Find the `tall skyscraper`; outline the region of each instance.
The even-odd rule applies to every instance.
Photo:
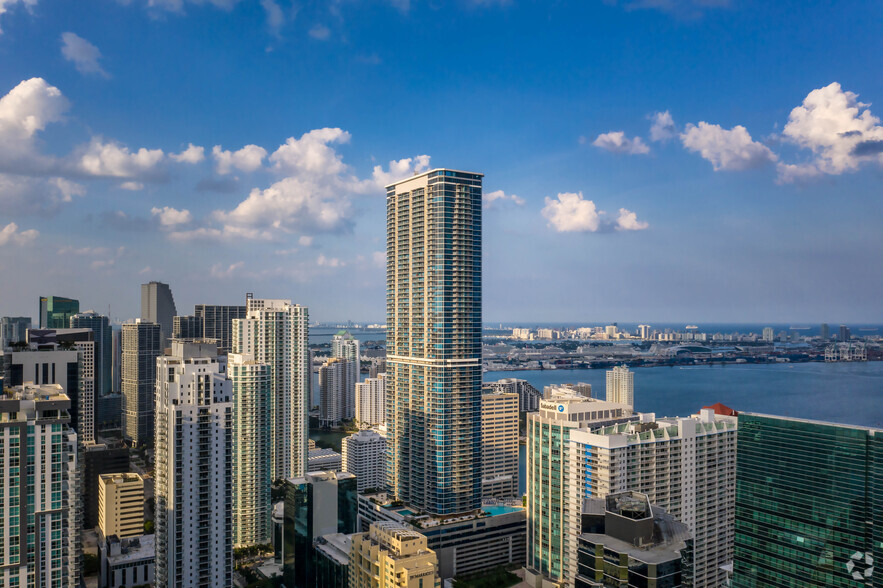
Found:
[[[168,341],[171,337],[173,332],[173,317],[178,314],[169,284],[153,281],[141,285],[141,320],[158,324],[161,329],[161,349],[167,347]]]
[[[239,306],[196,304],[194,316],[201,320],[203,331],[201,337],[218,340],[219,351],[229,352],[232,347],[232,319],[246,318],[246,306]]]
[[[201,318],[194,316],[173,316],[173,323],[172,338],[177,339],[199,339],[203,338],[203,322]]]
[[[324,362],[318,371],[318,380],[320,396],[319,417],[321,426],[333,427],[338,426],[346,417],[345,411],[347,390],[349,382],[348,373],[353,364],[342,358],[332,357]]]
[[[39,299],[39,329],[46,329],[69,328],[69,318],[79,312],[79,300],[57,296],[41,296]]]
[[[162,353],[161,342],[161,326],[155,323],[139,320],[132,324],[123,324],[122,329],[122,359],[121,363],[122,381],[123,435],[136,445],[151,442],[154,437],[154,394],[156,383],[156,358]]]
[[[270,425],[271,374],[269,365],[254,361],[253,354],[228,354],[227,377],[231,381],[234,407],[233,419],[233,544],[237,547],[270,543],[271,537],[271,461],[271,447],[274,434]]]
[[[639,337],[643,340],[649,340],[651,337],[651,326],[649,325],[643,324],[638,326],[638,333]]]
[[[348,331],[341,331],[332,337],[332,357],[344,359],[348,362],[342,410],[343,420],[352,420],[355,416],[355,385],[359,382],[361,365],[360,364],[360,349],[359,342]]]
[[[839,335],[838,340],[841,342],[846,342],[850,341],[851,337],[851,333],[849,328],[845,325],[840,325],[839,330]]]
[[[247,318],[233,320],[233,352],[253,355],[255,361],[266,364],[270,367],[271,386],[270,409],[270,427],[273,434],[270,447],[271,453],[271,474],[274,481],[304,475],[306,463],[308,402],[310,387],[311,366],[308,339],[309,318],[307,307],[292,304],[290,300],[247,299]]]
[[[434,515],[444,515],[472,511],[480,507],[481,481],[481,462],[482,174],[442,169],[436,169],[387,186],[387,339],[389,487],[397,499]]]
[[[763,327],[762,338],[765,342],[774,342],[774,329],[771,327]]]
[[[370,525],[369,532],[352,535],[349,565],[349,587],[354,588],[385,588],[395,586],[437,588],[441,586],[437,554],[427,546],[427,537],[399,523],[391,522],[377,522]]]
[[[883,430],[782,417],[741,413],[738,418],[733,588],[782,588],[796,586],[839,586],[860,587],[883,586],[883,447]]]
[[[519,394],[519,412],[536,412],[539,408],[539,403],[542,398],[542,394],[526,380],[513,378],[506,378],[492,382],[486,383],[483,386],[498,392],[507,392]],[[589,398],[592,395],[588,394]]]
[[[365,428],[381,424],[386,422],[386,389],[387,381],[385,373],[381,373],[375,378],[367,378],[362,382],[355,385],[356,402],[355,415],[356,424],[361,428]]]
[[[617,366],[606,372],[606,401],[625,404],[632,408],[634,407],[634,373],[629,371],[627,367],[623,366]]]
[[[362,430],[343,439],[341,444],[342,452],[342,471],[351,473],[355,475],[359,492],[372,489],[377,490],[385,489],[386,483],[386,438],[375,431],[371,430]]]
[[[822,323],[820,327],[820,335],[821,339],[826,340],[830,338],[830,328],[828,324],[826,323]]]
[[[157,361],[156,394],[155,494],[156,506],[156,586],[181,587],[232,587],[232,457],[233,411],[232,384],[222,373],[215,344],[172,341],[171,354],[163,356]]]
[[[518,471],[519,409],[519,398],[517,393],[495,392],[491,390],[482,393],[482,498],[493,497],[506,500],[514,499],[518,494],[519,480]]]
[[[105,396],[113,392],[112,375],[113,351],[112,332],[108,317],[96,313],[90,310],[83,313],[79,313],[70,317],[70,328],[74,329],[83,328],[91,329],[95,334],[93,339],[95,343],[95,364],[96,396]]]
[[[10,344],[26,342],[26,332],[31,326],[31,317],[0,317],[0,351],[6,349]]]

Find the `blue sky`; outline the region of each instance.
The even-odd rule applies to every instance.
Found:
[[[315,320],[384,320],[385,183],[430,166],[484,172],[484,316],[487,321],[880,322],[883,275],[877,268],[883,245],[883,88],[880,2],[745,2],[738,0],[499,1],[481,0],[291,2],[287,0],[0,0],[0,315],[36,314],[38,295],[67,295],[121,320],[137,316],[141,281],[170,282],[182,314],[196,303],[236,303],[248,292],[305,303]]]

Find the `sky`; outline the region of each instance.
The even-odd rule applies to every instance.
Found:
[[[191,314],[194,303],[241,304],[246,292],[307,305],[313,321],[385,321],[385,184],[428,169],[444,167],[485,173],[483,223],[484,320],[488,322],[735,322],[882,323],[880,253],[883,249],[883,37],[883,2],[848,2],[713,0],[323,0],[0,0],[0,315],[36,316],[39,295],[65,295],[121,321],[139,315],[140,284],[154,279],[171,284],[180,314]]]

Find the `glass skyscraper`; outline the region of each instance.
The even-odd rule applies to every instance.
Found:
[[[39,299],[39,329],[46,329],[69,328],[69,318],[79,312],[79,300],[57,296],[41,296]]]
[[[387,186],[387,418],[389,434],[388,483],[397,499],[433,515],[444,515],[480,509],[481,479],[481,378],[482,174],[444,169],[436,169]]]
[[[787,418],[741,413],[738,420],[736,504],[733,586],[737,588],[830,586],[847,587],[883,586],[883,489],[883,430]]]
[[[113,352],[112,345],[112,332],[108,317],[98,314],[93,311],[88,311],[70,317],[70,328],[90,328],[95,334],[94,338],[95,346],[95,368],[96,396],[107,396],[113,392],[112,375]]]

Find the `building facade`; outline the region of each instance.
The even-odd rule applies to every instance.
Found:
[[[98,526],[102,537],[106,538],[113,535],[119,538],[124,538],[140,536],[144,533],[144,480],[138,473],[114,473],[101,475],[98,481]]]
[[[321,426],[336,427],[346,418],[346,398],[349,381],[349,372],[352,365],[347,359],[332,357],[324,362],[318,371],[318,380],[320,397],[319,412],[319,418]]]
[[[26,335],[27,331],[31,326],[31,317],[0,317],[0,351],[7,349],[12,343],[22,343],[26,341]]]
[[[386,422],[386,391],[387,381],[385,373],[380,373],[374,378],[368,377],[363,382],[355,384],[355,418],[357,426],[361,428],[368,428],[382,424]]]
[[[154,437],[154,392],[156,384],[156,359],[162,352],[162,332],[159,324],[137,320],[134,324],[123,324],[122,329],[122,359],[121,363],[122,381],[123,436],[137,446],[152,442]]]
[[[155,494],[156,564],[156,586],[183,587],[232,587],[233,560],[232,553],[232,458],[233,412],[232,386],[221,370],[215,344],[172,341],[171,355],[162,356],[157,362],[156,393]]]
[[[433,514],[452,514],[471,511],[480,508],[481,480],[481,441],[482,195],[482,174],[436,169],[387,186],[387,350],[389,458],[388,484],[399,500]]]
[[[161,282],[152,281],[141,285],[141,320],[147,322],[158,324],[161,330],[161,351],[168,347],[168,340],[172,337],[173,327],[173,317],[178,314],[171,289],[169,285]]]
[[[155,535],[143,535],[142,536],[124,539],[114,536],[109,537],[99,543],[100,558],[99,562],[99,588],[123,588],[139,586],[153,586],[155,581]]]
[[[539,408],[539,403],[542,398],[542,394],[526,380],[513,378],[506,378],[484,384],[484,386],[498,392],[517,393],[519,398],[519,412],[536,412]]]
[[[418,532],[395,523],[382,522],[371,524],[369,532],[356,534],[351,537],[349,588],[418,588],[440,588],[441,583],[438,571],[438,560],[435,553],[427,547],[427,539]]]
[[[232,320],[246,317],[246,306],[231,305],[219,305],[197,304],[195,308],[195,317],[201,321],[202,332],[199,336],[208,339],[215,339],[218,344],[219,352],[229,352],[232,348]]]
[[[631,372],[625,365],[617,366],[606,372],[606,400],[609,402],[614,402],[628,405],[629,407],[634,408],[634,372]]]
[[[46,296],[39,298],[39,329],[46,329],[68,328],[70,317],[79,313],[79,300],[58,296]]]
[[[302,475],[305,471],[306,461],[308,414],[311,369],[308,336],[309,315],[307,307],[292,304],[290,300],[247,299],[247,318],[232,320],[233,338],[233,352],[252,355],[255,361],[268,365],[270,369],[271,386],[270,405],[270,427],[273,434],[270,446],[271,456],[271,476],[274,481]]]
[[[344,359],[347,363],[346,380],[342,410],[343,420],[351,420],[355,418],[356,403],[355,396],[355,386],[359,382],[361,370],[360,353],[360,343],[348,331],[341,331],[332,337],[332,357]]]
[[[96,397],[103,397],[113,392],[112,372],[113,354],[112,331],[108,317],[98,314],[93,311],[87,311],[70,317],[70,328],[75,329],[89,328],[94,332],[93,340],[95,344],[94,356],[95,385]]]
[[[342,470],[354,474],[356,478],[359,492],[370,489],[385,489],[386,481],[386,439],[374,430],[364,430],[344,438],[341,443],[342,451]]]
[[[517,393],[499,392],[483,392],[482,397],[482,498],[492,497],[503,500],[511,500],[517,498],[519,485],[518,457],[519,449],[519,397]]]

